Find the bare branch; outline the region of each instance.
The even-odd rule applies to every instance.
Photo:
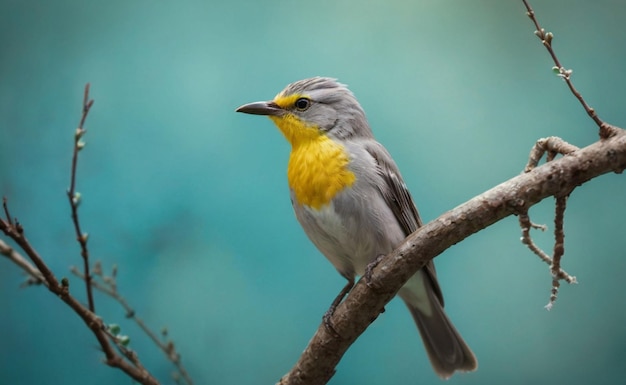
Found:
[[[533,228],[545,231],[547,226],[533,223],[530,219],[527,212],[521,212],[518,216],[519,221],[522,232],[521,242],[525,245],[544,262],[551,266],[551,271],[553,276],[560,280],[565,280],[568,284],[573,284],[577,283],[576,277],[569,274],[560,268],[560,256],[559,259],[559,264],[557,269],[553,271],[553,257],[551,257],[535,244],[530,235],[530,229]],[[562,217],[561,219],[561,229],[562,227]]]
[[[107,332],[107,328],[102,319],[85,307],[69,293],[69,281],[65,278],[59,281],[24,235],[24,231],[21,225],[16,222],[12,225],[6,220],[0,218],[0,230],[18,244],[34,264],[40,273],[46,287],[57,297],[67,304],[83,321],[95,336],[106,357],[106,364],[118,368],[140,383],[148,385],[155,385],[159,382],[147,371],[141,366],[126,361],[117,354],[109,342],[109,336]],[[19,263],[20,257],[2,242],[2,254],[6,255],[33,276],[38,277],[38,275],[29,264]]]
[[[546,310],[551,310],[556,300],[560,284],[560,279],[565,279],[567,282],[567,277],[563,278],[560,274],[561,270],[560,265],[561,259],[564,253],[564,230],[563,232],[564,215],[566,207],[567,195],[566,195],[556,197],[555,222],[555,243],[551,266],[552,280],[552,288],[549,302],[546,306]],[[572,283],[569,280],[568,283]]]
[[[552,279],[552,287],[550,301],[546,307],[549,311],[554,303],[560,285],[559,280],[564,280],[570,284],[577,283],[576,277],[570,275],[560,268],[560,261],[564,251],[563,215],[564,215],[565,204],[563,201],[570,192],[563,196],[557,196],[557,215],[555,218],[555,245],[553,258],[549,256],[544,251],[535,244],[530,235],[530,229],[535,227],[545,232],[546,226],[532,223],[527,211],[519,213],[519,221],[522,232],[522,236],[521,240],[528,248],[545,262],[551,266]],[[572,145],[557,137],[542,138],[538,140],[531,151],[528,163],[523,172],[529,172],[535,168],[545,152],[547,152],[547,162],[553,161],[557,154],[564,155],[571,154],[580,149]],[[561,207],[563,211],[559,211]]]
[[[6,256],[10,260],[21,268],[28,276],[26,283],[33,284],[40,283],[47,286],[48,282],[44,278],[40,271],[31,263],[18,252],[7,244],[4,241],[0,240],[0,254]]]
[[[75,132],[73,154],[71,168],[70,186],[67,193],[71,209],[71,215],[75,230],[77,239],[81,249],[81,256],[83,260],[87,298],[90,311],[95,313],[95,304],[93,298],[91,283],[91,279],[89,263],[89,254],[87,246],[88,234],[81,231],[78,213],[78,209],[81,199],[80,193],[76,192],[76,175],[78,156],[79,151],[86,145],[82,138],[86,131],[83,127],[88,114],[94,102],[93,99],[89,99],[89,90],[90,86],[88,82],[85,87],[83,101],[82,114],[79,125]]]
[[[13,224],[9,223],[8,219],[5,221],[4,219],[0,219],[0,230],[6,235],[15,241],[22,249],[34,264],[46,282],[49,289],[57,294],[61,294],[61,287],[57,279],[25,237],[22,225],[17,221]]]
[[[70,293],[70,284],[68,278],[63,278],[60,282],[25,236],[23,226],[15,219],[11,217],[6,198],[3,198],[3,209],[6,220],[0,217],[0,231],[13,240],[24,252],[34,266],[18,253],[5,243],[0,241],[0,252],[23,269],[32,278],[32,282],[40,281],[58,298],[68,305],[82,320],[95,336],[106,358],[106,364],[120,369],[139,383],[149,385],[157,385],[158,381],[141,365],[135,352],[125,348],[119,339],[112,335],[100,317],[93,312],[93,304],[91,284],[86,282],[88,296],[90,304],[89,309],[84,306],[74,297]],[[79,194],[75,192],[75,185],[77,153],[84,145],[80,138],[84,132],[82,127],[93,101],[88,99],[88,84],[85,88],[83,107],[83,113],[79,127],[76,132],[72,169],[71,184],[68,195],[72,209],[72,216],[85,263],[85,268],[89,269],[86,235],[81,233],[77,214]],[[111,342],[122,352],[126,359],[117,353]]]
[[[601,120],[596,112],[584,99],[578,90],[574,86],[571,80],[571,76],[573,72],[571,69],[565,69],[559,60],[552,46],[552,42],[554,35],[550,32],[546,32],[540,25],[537,19],[534,11],[527,0],[522,0],[527,10],[527,15],[531,20],[533,22],[536,29],[535,34],[541,41],[544,46],[548,51],[555,65],[553,69],[566,83],[572,93],[581,104],[587,113],[600,129],[599,133],[600,138],[604,139],[616,134],[619,129]]]
[[[540,248],[535,244],[530,235],[530,229],[532,228],[541,229],[543,232],[548,227],[544,225],[539,225],[532,223],[526,211],[518,215],[520,226],[522,230],[522,235],[521,242],[525,245],[535,254],[543,261],[550,265],[552,262],[551,258]]]
[[[555,303],[560,285],[560,280],[565,280],[568,284],[577,283],[576,277],[570,275],[561,269],[561,259],[564,254],[564,233],[563,229],[565,208],[568,195],[556,196],[555,231],[555,241],[553,255],[552,257],[548,256],[545,252],[535,245],[529,234],[529,229],[533,227],[537,228],[538,226],[532,223],[526,213],[518,215],[523,234],[522,238],[522,242],[545,262],[550,265],[552,280],[552,288],[549,303],[544,307],[548,310],[551,310]],[[545,226],[540,229],[546,230]]]

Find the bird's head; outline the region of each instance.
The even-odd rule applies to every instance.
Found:
[[[322,135],[326,135],[340,139],[363,136],[368,137],[372,135],[363,110],[350,90],[344,85],[331,78],[321,77],[316,77],[298,81],[290,84],[270,101],[255,102],[240,106],[236,111],[250,114],[265,115],[272,119],[288,140],[294,146]]]

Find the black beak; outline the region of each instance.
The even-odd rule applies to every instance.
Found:
[[[256,102],[243,105],[237,108],[235,112],[240,112],[244,113],[257,115],[276,116],[282,115],[286,111],[272,101],[263,101],[261,102]]]

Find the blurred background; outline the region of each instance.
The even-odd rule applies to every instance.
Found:
[[[533,143],[540,137],[555,135],[581,147],[597,141],[597,128],[551,69],[553,64],[538,39],[520,1],[245,1],[194,1],[168,2],[114,0],[105,2],[0,0],[0,188],[33,244],[59,276],[69,276],[69,266],[81,264],[66,198],[74,130],[79,122],[84,84],[90,81],[95,104],[87,120],[86,148],[80,154],[77,189],[83,196],[80,215],[93,260],[101,260],[107,272],[117,263],[119,289],[144,321],[158,331],[165,325],[196,384],[274,384],[295,362],[345,281],[309,242],[292,214],[285,175],[290,147],[268,119],[235,113],[235,108],[247,102],[270,99],[289,82],[317,75],[332,76],[349,85],[364,107],[376,136],[393,154],[426,222],[522,171]],[[453,376],[449,384],[614,384],[626,377],[626,305],[621,284],[626,266],[624,228],[626,178],[612,174],[595,179],[573,192],[566,215],[566,254],[562,264],[581,284],[562,287],[553,311],[544,310],[552,286],[548,268],[522,245],[516,217],[508,218],[446,251],[436,262],[448,313],[479,358],[478,372]],[[0,257],[0,384],[92,384],[131,383],[123,374],[104,365],[96,341],[77,316],[42,287],[19,288],[25,277],[17,267]],[[582,94],[606,121],[625,127],[624,90],[626,8],[622,1],[536,1],[532,3],[544,28],[555,33],[554,47]],[[396,299],[347,352],[330,384],[441,384],[431,368],[412,320],[401,302]],[[96,293],[97,312],[109,323],[119,323],[146,367],[166,385],[173,367],[125,315],[122,307],[108,298]],[[548,224],[550,231],[533,233],[539,245],[551,251],[553,200],[547,199],[531,211],[533,221]],[[72,293],[85,301],[83,283],[70,276]]]

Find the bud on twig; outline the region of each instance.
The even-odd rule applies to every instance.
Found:
[[[113,335],[116,336],[120,333],[121,329],[120,325],[116,324],[109,324],[108,327],[109,332]]]
[[[80,127],[76,129],[75,134],[75,140],[77,140],[77,141],[85,134],[86,130]]]
[[[75,192],[73,197],[72,200],[73,204],[77,206],[79,206],[81,202],[82,198],[82,196],[80,192]]]

